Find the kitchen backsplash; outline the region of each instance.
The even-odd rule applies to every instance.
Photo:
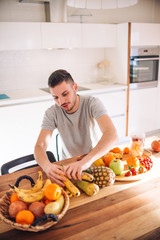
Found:
[[[99,80],[101,74],[97,67],[97,63],[104,60],[105,56],[103,47],[98,49],[78,49],[46,50],[36,50],[14,51],[1,51],[0,54],[0,92],[4,92],[6,90],[12,90],[28,88],[40,88],[47,87],[47,83],[49,75],[54,71],[58,69],[64,69],[70,72],[74,79],[78,84],[86,82],[86,83],[95,82]]]

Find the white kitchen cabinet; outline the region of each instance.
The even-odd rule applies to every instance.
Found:
[[[117,28],[116,30],[116,25],[112,24],[82,24],[82,42],[83,48],[100,48],[111,47],[115,47],[116,45],[116,39],[117,33],[116,35]]]
[[[126,135],[126,116],[124,113],[123,115],[115,116],[116,117],[111,117],[111,119],[117,131],[119,137],[119,141],[125,137]]]
[[[14,22],[1,22],[0,25],[0,33],[1,37],[0,44],[0,50],[15,50],[34,49],[41,49],[41,38],[40,23]]]
[[[106,92],[94,94],[93,96],[98,97],[102,102],[106,108],[110,117],[114,117],[118,115],[126,114],[126,90],[122,90],[120,91]]]
[[[41,23],[42,41],[42,48],[81,48],[82,46],[82,37],[81,30],[82,32],[81,25],[82,24],[77,23]]]
[[[131,26],[131,46],[141,46],[160,45],[160,24],[158,23],[132,23]]]
[[[98,97],[102,102],[106,108],[108,112],[108,114],[111,118],[117,130],[119,138],[122,138],[126,136],[126,90],[122,90],[120,91],[106,92],[94,94],[93,96]]]
[[[50,22],[44,23],[12,22],[0,22],[0,33],[1,37],[0,46],[0,50],[18,50],[39,49],[62,48],[95,48],[116,47],[117,33],[117,28],[115,24],[92,24],[70,23],[54,23]]]
[[[34,151],[34,146],[40,131],[43,117],[45,110],[53,104],[53,100],[51,101],[24,104],[12,106],[0,107],[0,131],[1,135],[0,142],[0,147],[1,165],[7,162],[25,155],[32,154]],[[52,144],[48,147],[52,152],[56,153],[56,151],[52,148]]]
[[[157,123],[157,129],[160,129],[160,109],[159,111],[160,105],[159,107],[160,103],[160,83],[158,89],[158,94],[157,107],[156,115]]]
[[[128,133],[129,135],[133,133],[134,132],[143,132],[145,133],[159,129],[158,128],[158,121],[157,117],[158,105],[158,88],[147,88],[145,89],[131,90],[129,96],[129,120],[128,124],[129,128],[128,129]]]

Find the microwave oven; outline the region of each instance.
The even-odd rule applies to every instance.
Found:
[[[159,53],[159,49],[158,47],[156,48],[131,48],[130,67],[130,88],[149,87],[155,86],[155,88],[158,84],[159,66],[159,59],[160,61]]]

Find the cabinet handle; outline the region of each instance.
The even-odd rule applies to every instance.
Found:
[[[136,61],[145,61],[156,60],[160,60],[160,58],[156,57],[158,58],[134,58],[133,61],[135,60]]]

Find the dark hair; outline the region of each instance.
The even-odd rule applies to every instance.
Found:
[[[50,87],[54,87],[59,84],[63,82],[64,81],[68,82],[69,81],[75,82],[74,81],[72,77],[66,70],[60,69],[58,70],[57,70],[51,74],[48,80],[48,86]]]

